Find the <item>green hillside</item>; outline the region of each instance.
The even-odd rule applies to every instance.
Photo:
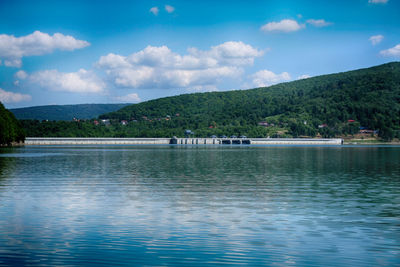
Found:
[[[20,125],[20,124],[13,114],[3,106],[3,105],[0,101],[0,145],[6,145],[10,144],[14,142],[19,142],[24,140],[25,139],[25,135],[23,130]]]
[[[100,119],[110,119],[111,125],[99,125],[93,129],[92,125],[81,125],[82,131],[73,125],[78,130],[72,135],[85,136],[117,136],[154,137],[183,136],[185,128],[195,132],[195,136],[226,135],[245,135],[251,137],[284,136],[288,137],[307,136],[319,136],[328,137],[348,135],[358,133],[360,128],[378,133],[380,137],[389,140],[399,136],[400,114],[400,63],[394,62],[370,68],[335,74],[320,76],[267,87],[248,90],[189,94],[153,100],[125,107],[117,111],[101,115]],[[35,125],[31,123],[27,126],[28,134],[41,134],[42,125]],[[48,124],[46,130],[54,136],[63,136],[52,125]],[[120,125],[121,120],[129,121],[128,125]]]
[[[18,119],[29,119],[59,121],[57,120],[69,121],[75,118],[80,119],[88,119],[95,118],[102,114],[112,112],[120,109],[131,104],[79,104],[75,105],[54,105],[38,106],[22,108],[10,109]]]

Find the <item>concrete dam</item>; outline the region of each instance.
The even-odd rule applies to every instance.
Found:
[[[169,144],[178,145],[343,145],[343,139],[338,138],[334,139],[320,138],[321,139],[303,138],[57,138],[51,138],[27,137],[25,140],[25,145],[165,145]]]

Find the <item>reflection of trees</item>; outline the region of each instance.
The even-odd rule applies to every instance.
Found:
[[[9,157],[2,157],[1,155],[4,154],[13,153],[11,152],[15,149],[13,148],[0,148],[0,189],[1,189],[3,184],[6,179],[10,177],[10,175],[8,174],[12,173],[15,168],[15,158]]]

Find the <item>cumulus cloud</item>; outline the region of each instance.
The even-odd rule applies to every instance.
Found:
[[[103,81],[99,78],[92,71],[88,71],[84,69],[81,69],[77,72],[65,73],[54,70],[46,70],[37,72],[29,75],[29,81],[33,83],[39,84],[40,86],[49,90],[56,91],[61,91],[79,93],[100,93],[104,91],[105,85]]]
[[[175,8],[174,7],[169,5],[165,5],[165,10],[169,13],[170,13],[174,12]]]
[[[385,4],[389,1],[387,0],[369,0],[368,3],[375,4]]]
[[[137,93],[133,93],[123,96],[117,96],[113,98],[116,101],[126,103],[136,103],[141,101],[141,100]]]
[[[77,49],[83,48],[90,45],[87,41],[78,40],[71,36],[58,33],[51,35],[38,31],[36,31],[31,34],[20,37],[16,37],[12,35],[0,34],[0,58],[2,59],[5,66],[14,67],[20,67],[22,64],[21,59],[26,56],[41,55],[51,53],[55,50],[62,50],[71,51]]]
[[[211,47],[211,49],[207,51],[201,51],[195,48],[190,48],[189,53],[193,56],[197,58],[203,58],[207,59],[209,63],[213,64],[214,60],[220,65],[233,65],[237,66],[252,65],[256,57],[262,56],[265,52],[254,48],[251,46],[242,42],[229,41],[219,45]]]
[[[263,87],[268,86],[279,83],[280,82],[289,81],[291,78],[288,72],[283,72],[280,74],[275,74],[274,72],[267,70],[261,70],[250,76],[253,80],[252,79],[253,83],[256,87]]]
[[[313,77],[307,74],[304,74],[297,77],[298,80],[302,79],[306,79],[311,77]]]
[[[16,72],[14,76],[16,78],[21,80],[25,80],[28,76],[28,75],[25,71],[21,70],[17,72]]]
[[[189,86],[188,91],[195,92],[209,92],[218,91],[218,88],[214,85],[207,85],[203,86],[199,85],[200,86],[196,86],[190,87]]]
[[[24,80],[27,79],[28,75],[25,71],[21,70],[17,72],[14,75],[14,76],[16,79],[14,82],[15,87],[20,85],[20,80]]]
[[[330,22],[328,22],[323,19],[309,19],[306,21],[309,25],[310,24],[316,27],[325,27],[333,24]]]
[[[30,101],[31,100],[31,96],[26,94],[15,93],[7,91],[4,90],[0,88],[0,102],[7,103],[14,103],[26,101]]]
[[[189,90],[192,88],[202,88],[206,89],[215,86],[223,78],[240,76],[243,72],[243,67],[253,64],[255,58],[262,56],[264,52],[242,42],[234,42],[230,41],[213,47],[206,51],[195,48],[189,48],[187,55],[181,55],[174,52],[166,46],[155,47],[153,46],[148,46],[144,49],[128,56],[124,56],[113,54],[109,54],[100,58],[96,65],[105,71],[108,76],[116,86],[121,87],[142,88],[146,89],[155,88],[185,88]]]
[[[371,45],[376,45],[378,44],[383,40],[384,36],[382,35],[374,35],[375,36],[371,36],[369,39],[369,41],[373,44]]]
[[[391,57],[400,57],[400,44],[398,44],[392,48],[385,50],[380,51],[380,54],[384,56]]]
[[[156,16],[157,16],[159,12],[159,8],[155,6],[155,7],[150,8],[149,12],[150,12]]]
[[[292,32],[297,31],[305,27],[304,25],[300,25],[296,20],[289,19],[285,19],[278,22],[270,22],[266,24],[261,27],[261,30],[265,32]]]

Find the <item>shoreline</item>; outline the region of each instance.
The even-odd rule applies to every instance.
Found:
[[[14,147],[21,147],[27,145],[52,145],[67,144],[65,145],[74,144],[128,144],[136,145],[145,144],[171,144],[170,142],[171,138],[69,138],[71,137],[66,138],[50,137],[36,138],[28,137],[25,142],[13,142],[10,144],[4,144],[0,145],[1,148]],[[325,144],[317,141],[326,140],[336,140],[341,138],[324,139],[308,138],[248,138],[245,140],[254,140],[251,144],[256,145],[262,144],[256,141],[261,139],[263,144],[280,145],[278,144],[306,145],[310,145],[314,144],[319,145],[328,145],[328,143]],[[378,145],[389,146],[391,145],[396,146],[400,146],[400,140],[392,141],[388,141],[368,139],[341,139],[344,141],[340,144],[335,145],[361,145],[365,146],[372,145],[370,146]],[[221,138],[212,139],[208,138],[178,138],[181,140],[189,140],[189,143],[180,143],[177,145],[192,145],[209,144],[220,145],[219,141]],[[203,140],[219,140],[215,143]],[[79,140],[79,142],[71,142],[67,140]],[[202,140],[201,144],[198,140]],[[92,140],[92,143],[87,141]],[[232,140],[234,139],[226,138]]]
[[[69,138],[49,138],[27,137],[25,141],[25,145],[93,145],[97,144],[102,145],[141,145],[139,144],[148,145],[165,145],[169,144],[176,145],[343,145],[343,139],[339,138],[334,138],[330,139],[326,138],[313,139],[309,138],[175,138],[177,137],[170,138]]]
[[[392,141],[388,141],[372,139],[366,139],[368,140],[362,139],[343,139],[343,144],[346,145],[400,145],[400,140]]]

